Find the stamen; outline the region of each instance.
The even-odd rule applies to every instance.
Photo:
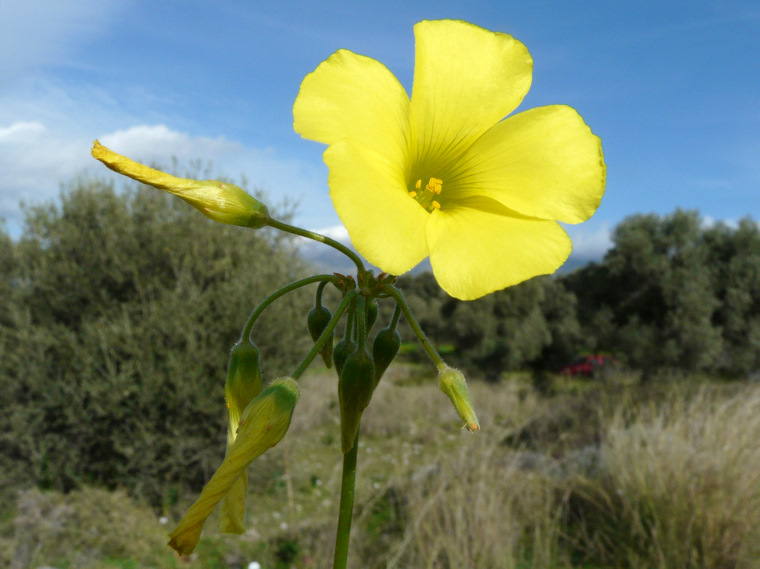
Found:
[[[426,211],[431,212],[435,209],[441,209],[441,203],[432,198],[441,195],[443,182],[440,178],[430,177],[428,182],[422,191],[422,180],[418,179],[415,184],[415,189],[409,191],[409,195],[417,201]]]
[[[432,192],[437,195],[440,195],[442,188],[442,180],[437,178],[431,177],[427,185],[426,184],[426,189]]]

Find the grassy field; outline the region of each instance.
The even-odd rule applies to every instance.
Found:
[[[697,569],[760,568],[760,384],[717,384],[688,378],[651,378],[643,388],[632,375],[613,378],[603,385],[554,377],[542,381],[539,395],[530,376],[513,375],[497,385],[472,382],[471,391],[483,430],[473,435],[462,430],[450,402],[438,391],[432,367],[404,365],[392,368],[379,386],[363,422],[351,560],[353,568],[508,569],[584,568]],[[304,377],[302,395],[287,439],[255,462],[250,471],[248,530],[243,536],[219,535],[212,517],[196,554],[188,561],[179,560],[165,545],[167,533],[195,496],[181,496],[163,512],[150,511],[122,492],[88,488],[65,495],[31,489],[3,489],[0,523],[0,565],[15,568],[244,568],[256,560],[265,569],[330,567],[341,465],[336,385],[333,372],[322,371]]]

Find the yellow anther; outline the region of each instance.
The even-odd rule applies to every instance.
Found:
[[[430,177],[428,182],[422,190],[422,179],[418,179],[415,184],[415,189],[409,189],[409,196],[416,200],[427,212],[431,212],[435,209],[441,209],[441,204],[433,199],[441,194],[443,181],[440,178]]]
[[[426,189],[432,192],[437,195],[441,194],[442,188],[442,180],[437,178],[431,177],[427,185],[426,184]]]

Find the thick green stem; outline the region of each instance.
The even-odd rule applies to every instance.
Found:
[[[360,257],[341,243],[321,234],[290,225],[273,219],[268,219],[268,225],[277,229],[293,234],[308,238],[332,247],[349,257],[356,264],[359,275],[367,272]]]
[[[359,441],[359,433],[357,432],[353,447],[348,453],[344,454],[339,515],[337,530],[333,569],[346,569],[347,565],[355,489],[356,472]]]
[[[319,338],[307,355],[290,377],[297,380],[303,373],[321,350],[324,345],[332,335],[333,330],[357,293],[355,289],[347,293],[326,327],[321,334]]]
[[[299,288],[315,282],[332,282],[337,285],[339,279],[333,275],[316,275],[289,284],[270,295],[259,304],[249,317],[247,322],[241,335],[242,339],[248,340],[255,322],[264,310],[279,298],[290,292]]]
[[[413,314],[406,303],[400,290],[392,286],[384,288],[396,301],[404,316],[418,340],[437,368],[440,370],[446,369],[446,364],[429,341]]]

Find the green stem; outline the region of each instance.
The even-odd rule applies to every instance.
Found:
[[[321,307],[323,290],[328,283],[328,281],[322,281],[318,286],[315,299],[315,305],[317,308]]]
[[[263,300],[250,315],[241,335],[241,338],[248,340],[255,322],[264,310],[279,298],[290,292],[299,288],[315,282],[321,282],[325,281],[332,282],[337,285],[339,279],[333,275],[316,275],[289,284],[273,293]]]
[[[438,369],[442,370],[446,368],[446,364],[429,341],[410,309],[406,303],[400,290],[392,286],[384,288],[396,301],[404,316],[418,340],[433,362]]]
[[[366,329],[366,297],[360,295],[357,300],[357,314],[356,318],[357,340],[357,349],[361,350],[365,349],[367,332]]]
[[[347,565],[354,500],[357,460],[359,441],[359,433],[357,432],[353,447],[348,453],[344,454],[340,501],[333,569],[346,569]]]
[[[308,238],[332,247],[349,257],[355,263],[359,274],[364,274],[367,272],[360,257],[341,243],[323,235],[278,221],[274,219],[269,219],[268,225],[277,229],[293,234]]]
[[[343,314],[350,304],[353,299],[357,294],[356,290],[351,290],[345,296],[330,321],[321,334],[319,338],[307,355],[290,377],[296,380],[300,377],[310,364],[331,336],[333,331]]]
[[[389,327],[391,330],[395,330],[398,323],[400,317],[401,311],[399,304],[396,304]]]

